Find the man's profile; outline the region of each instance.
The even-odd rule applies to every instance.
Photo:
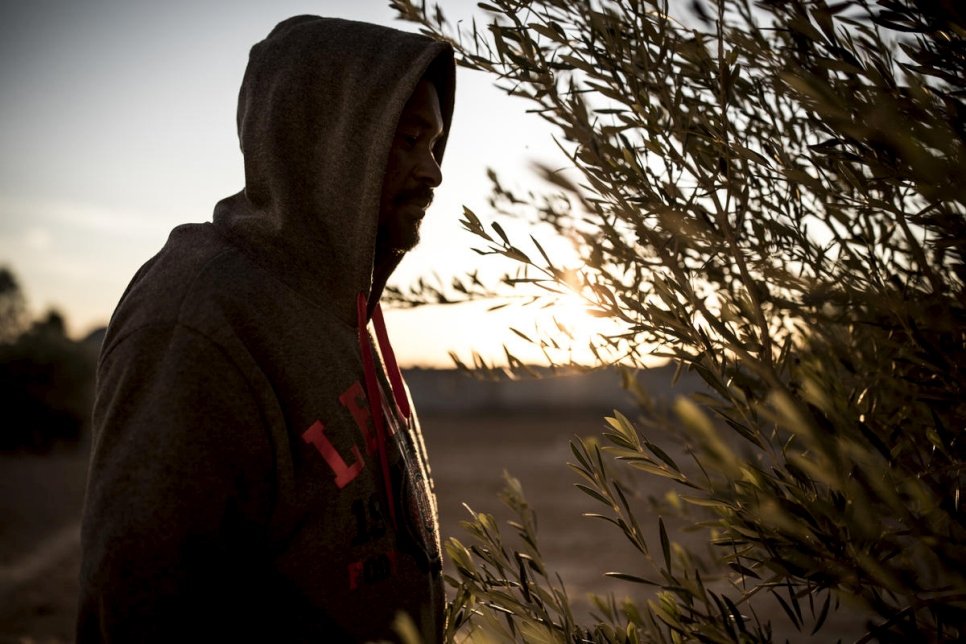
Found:
[[[245,166],[245,189],[217,204],[212,222],[178,226],[159,253],[138,270],[113,314],[99,359],[92,455],[82,534],[83,555],[77,641],[363,641],[392,638],[392,620],[405,611],[429,642],[441,638],[443,593],[435,500],[419,427],[387,337],[378,302],[389,275],[418,240],[420,223],[442,177],[439,169],[452,115],[455,72],[451,47],[428,38],[375,25],[301,15],[282,22],[252,50],[239,96],[238,129]]]

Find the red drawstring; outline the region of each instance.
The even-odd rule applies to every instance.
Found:
[[[388,507],[394,529],[398,529],[396,520],[395,505],[390,473],[382,408],[382,401],[367,330],[367,298],[365,294],[360,292],[357,299],[357,321],[358,339],[364,368],[366,384],[366,392],[369,405],[371,418],[376,431],[379,450],[379,455],[384,481]],[[376,306],[377,315],[381,320],[381,314]],[[384,323],[381,335],[385,335]],[[392,357],[393,368],[396,362]],[[382,346],[382,339],[380,335],[380,346]],[[399,397],[394,393],[394,397]]]
[[[411,410],[400,370],[397,364],[388,336],[380,304],[377,302],[373,314],[373,320],[380,350],[385,360],[393,396],[400,411],[405,418],[409,419],[411,415]]]

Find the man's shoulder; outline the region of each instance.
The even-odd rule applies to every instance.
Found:
[[[181,323],[203,324],[206,317],[217,318],[226,301],[245,299],[245,291],[266,278],[264,273],[233,245],[221,236],[211,224],[185,224],[174,229],[162,249],[138,270],[121,299],[111,323],[113,330],[131,330],[147,326],[169,326]]]
[[[173,229],[166,243],[156,255],[143,265],[134,277],[121,303],[122,307],[130,299],[137,300],[137,305],[163,308],[170,305],[180,309],[180,301],[199,295],[198,291],[218,290],[223,282],[232,282],[233,271],[226,264],[242,262],[242,257],[232,245],[219,235],[212,224],[186,224]]]
[[[176,299],[211,298],[219,294],[244,296],[244,290],[268,279],[267,274],[244,253],[228,239],[219,233],[217,228],[210,223],[181,225],[172,231],[167,242],[156,257],[156,262],[144,277],[147,287],[174,295]]]

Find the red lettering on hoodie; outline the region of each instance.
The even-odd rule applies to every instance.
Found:
[[[349,410],[363,437],[365,442],[367,454],[371,456],[378,451],[378,438],[372,426],[370,410],[364,391],[359,381],[355,381],[352,385],[339,396],[340,403]]]
[[[394,549],[383,553],[378,553],[365,559],[348,564],[347,568],[350,590],[355,590],[362,584],[369,585],[386,579],[396,574],[397,570],[397,554]]]
[[[321,421],[317,421],[301,435],[305,442],[314,445],[334,472],[337,486],[341,489],[354,480],[365,466],[363,458],[358,447],[353,444],[352,451],[355,461],[349,466],[324,434],[325,428]],[[340,395],[338,400],[350,413],[362,435],[367,454],[371,456],[378,453],[380,448],[378,436],[371,419],[371,414],[364,389],[359,381],[356,381]],[[391,436],[395,431],[391,424],[388,429]]]
[[[352,451],[355,461],[349,466],[334,446],[324,434],[325,428],[321,421],[315,421],[302,435],[304,441],[313,445],[322,456],[333,471],[337,488],[342,489],[355,479],[365,466],[363,458],[357,446],[352,445]]]
[[[349,579],[349,584],[350,590],[354,590],[358,588],[360,580],[364,569],[362,561],[358,561],[349,564],[347,568]]]

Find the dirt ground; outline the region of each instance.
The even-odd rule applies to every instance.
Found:
[[[593,434],[603,426],[598,413],[559,416],[535,415],[493,416],[432,415],[422,417],[439,503],[443,539],[454,535],[466,544],[470,539],[458,524],[467,517],[463,502],[478,512],[491,512],[502,518],[508,517],[497,498],[504,469],[521,481],[530,504],[538,510],[540,547],[550,567],[560,573],[580,611],[588,610],[587,593],[615,592],[619,596],[641,592],[641,587],[602,576],[605,570],[647,575],[636,552],[610,524],[580,516],[585,512],[601,511],[601,506],[572,487],[578,477],[564,464],[573,459],[568,443],[575,434]],[[44,456],[0,456],[0,644],[56,643],[72,641],[79,565],[79,522],[87,457],[84,447]],[[824,628],[818,641],[853,640],[856,626],[846,622],[835,630]],[[642,524],[657,523],[645,510],[639,518]],[[789,633],[791,641],[807,641],[804,636]]]
[[[87,462],[86,445],[72,449],[62,449],[46,455],[0,455],[0,643],[32,643],[63,642],[72,640],[79,565],[79,524]]]

